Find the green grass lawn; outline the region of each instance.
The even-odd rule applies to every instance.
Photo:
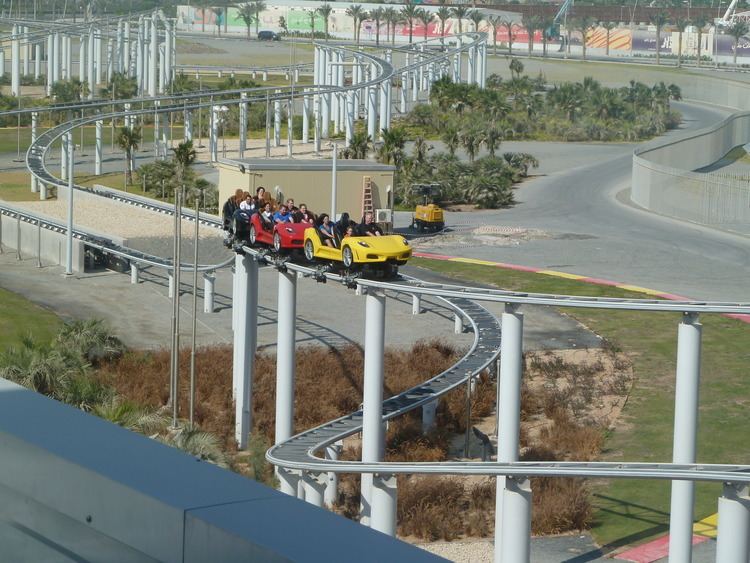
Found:
[[[30,192],[30,174],[26,172],[4,172],[0,174],[0,199],[11,202],[16,201],[34,201],[39,199],[39,194]]]
[[[55,336],[63,322],[55,314],[36,305],[19,295],[0,288],[0,352],[11,346],[18,345],[23,337],[30,334],[39,342],[47,342]]]
[[[615,461],[671,462],[672,427],[674,408],[674,381],[677,325],[681,317],[674,313],[650,313],[588,309],[564,309],[566,313],[625,351],[632,360],[636,380],[617,427],[608,434],[601,459]],[[750,326],[739,321],[716,315],[702,315],[703,335],[698,461],[706,463],[750,463],[750,454],[747,447],[747,409],[750,404],[750,380],[746,375],[750,352]],[[669,521],[670,484],[666,481],[613,480],[593,483],[595,514],[592,531],[598,543],[610,546],[627,545],[667,532]],[[466,281],[492,284],[505,289],[579,295],[642,298],[646,296],[610,287],[490,267],[414,258],[410,263]],[[696,486],[695,521],[716,512],[720,484]]]

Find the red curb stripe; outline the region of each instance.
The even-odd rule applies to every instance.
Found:
[[[650,542],[641,545],[616,555],[613,559],[628,561],[635,563],[651,563],[668,556],[669,548],[669,535],[665,535]],[[692,545],[696,545],[708,540],[709,538],[702,536],[692,535]]]

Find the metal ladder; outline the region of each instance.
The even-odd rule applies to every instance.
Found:
[[[365,214],[374,212],[372,196],[372,182],[370,176],[363,176],[362,201],[362,212],[361,216],[364,218]]]

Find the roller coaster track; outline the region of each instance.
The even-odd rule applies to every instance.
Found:
[[[466,317],[475,336],[470,348],[452,367],[422,383],[383,402],[383,420],[389,420],[432,402],[485,371],[498,356],[501,342],[501,324],[479,303],[492,302],[515,306],[530,305],[658,312],[750,314],[750,304],[703,301],[667,301],[647,299],[601,298],[529,293],[432,283],[411,279],[387,282],[360,278],[352,279],[335,273],[288,262],[250,248],[237,248],[238,252],[250,254],[258,261],[282,270],[289,270],[317,280],[326,279],[352,287],[356,285],[364,290],[435,297],[445,306]],[[323,473],[435,474],[505,476],[523,478],[535,476],[625,478],[750,483],[750,465],[650,463],[632,462],[498,462],[456,461],[430,463],[337,461],[323,458],[321,453],[326,447],[362,430],[363,411],[359,410],[298,434],[268,450],[265,459],[283,470],[319,475]],[[273,87],[181,95],[182,103],[101,114],[75,119],[45,132],[29,147],[25,161],[32,174],[41,182],[61,187],[67,185],[47,170],[45,158],[55,140],[75,128],[98,120],[143,114],[177,112],[211,106],[199,100],[208,96],[222,96],[222,104],[234,104],[246,101],[285,100],[300,96],[299,89]],[[403,50],[421,54],[421,60],[395,70],[387,60],[347,48],[325,45],[368,59],[378,67],[380,74],[366,83],[342,87],[313,85],[310,93],[340,93],[389,81],[401,72],[417,69],[421,65],[447,61],[450,56],[469,47],[467,43],[455,48],[436,46],[432,40],[426,44],[430,50],[422,53],[419,42]],[[108,190],[95,190],[75,186],[98,195],[170,215],[175,211],[166,204]],[[136,255],[129,249],[118,248],[81,230],[76,230],[76,236],[126,258],[138,261],[153,258]],[[206,217],[201,223],[217,228],[221,225],[216,219]],[[242,92],[249,94],[247,99],[223,99]],[[25,214],[21,220],[32,222],[40,219],[32,214]],[[472,41],[484,40],[481,34],[467,34]],[[0,213],[11,217],[14,211],[0,207]],[[93,106],[82,104],[63,109],[85,109]],[[183,219],[194,219],[192,212],[184,210]],[[49,221],[49,228],[60,230],[61,225]],[[169,267],[169,260],[159,259],[161,267]],[[113,105],[111,101],[99,101],[101,107]],[[133,103],[153,101],[139,99]],[[126,103],[119,99],[115,105]]]

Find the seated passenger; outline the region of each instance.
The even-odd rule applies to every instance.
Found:
[[[290,214],[291,213],[292,214],[298,211],[298,208],[295,206],[293,198],[288,198],[286,202],[286,206]]]
[[[243,200],[240,204],[240,209],[242,209],[251,212],[255,210],[255,205],[252,197],[249,192],[244,192],[244,196]]]
[[[339,220],[336,224],[336,229],[340,238],[344,237],[349,227],[354,225],[354,223],[347,212],[343,212]]]
[[[315,221],[314,214],[308,210],[306,204],[302,203],[297,212],[293,215],[295,223],[299,223],[314,224]]]
[[[336,246],[336,240],[335,225],[330,220],[329,215],[324,213],[320,216],[318,228],[322,242],[330,247],[335,248]]]
[[[381,236],[383,233],[381,228],[374,222],[372,212],[367,212],[364,217],[362,221],[359,226],[359,231],[362,236]]]
[[[231,221],[235,212],[239,207],[243,193],[244,193],[241,189],[237,189],[234,194],[227,199],[222,209],[223,229],[229,231],[231,227]]]
[[[349,226],[346,231],[343,237],[344,239],[347,238],[355,236],[355,232],[354,227],[350,226]]]
[[[264,229],[270,231],[272,230],[273,222],[273,215],[270,203],[266,203],[263,210],[260,214],[261,223]]]
[[[291,216],[288,212],[286,205],[282,205],[279,210],[273,215],[273,219],[274,223],[287,223],[292,222]]]

